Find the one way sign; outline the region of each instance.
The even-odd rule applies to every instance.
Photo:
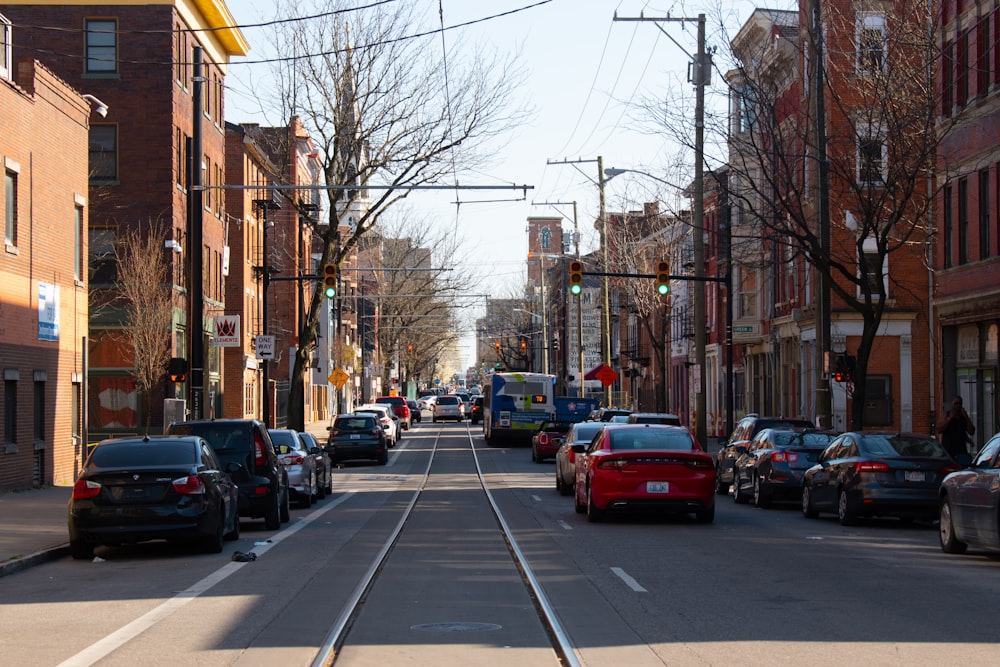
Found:
[[[274,353],[275,337],[270,335],[259,335],[255,337],[255,345],[256,357],[260,359],[274,359]]]

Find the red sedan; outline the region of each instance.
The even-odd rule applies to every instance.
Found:
[[[586,514],[591,522],[600,522],[608,511],[639,510],[654,510],[672,513],[694,513],[698,522],[709,523],[714,520],[715,476],[714,462],[685,427],[644,424],[607,424],[589,445],[573,445],[573,451],[584,456],[576,456],[576,512]]]

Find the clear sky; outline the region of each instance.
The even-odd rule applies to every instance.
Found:
[[[584,253],[597,246],[593,224],[599,209],[597,156],[603,156],[604,166],[645,171],[662,177],[680,149],[652,131],[637,107],[645,100],[690,97],[692,88],[686,81],[688,58],[681,49],[696,52],[696,23],[615,22],[614,17],[666,17],[694,17],[714,10],[685,5],[637,0],[403,0],[426,7],[429,27],[438,27],[440,7],[445,27],[487,18],[471,26],[445,32],[447,43],[520,54],[526,75],[518,92],[519,100],[534,112],[529,121],[497,148],[494,164],[475,181],[462,181],[467,185],[517,184],[531,186],[526,200],[480,203],[472,201],[519,198],[521,193],[475,190],[458,193],[463,205],[455,207],[455,192],[416,193],[407,199],[438,224],[453,228],[462,240],[464,261],[478,273],[489,277],[481,291],[504,297],[524,282],[527,245],[526,218],[537,215],[563,215],[565,231],[572,231],[573,205],[548,206],[539,202],[576,202]],[[262,117],[249,91],[248,78],[266,76],[266,67],[241,63],[273,55],[266,30],[249,27],[242,29],[252,48],[247,58],[234,60],[227,77],[226,120],[279,125],[283,119]],[[618,177],[607,185],[607,210],[640,209],[643,201],[676,196],[651,181],[636,187],[631,175]],[[237,23],[244,26],[280,17],[281,4],[269,0],[227,0]],[[473,363],[471,330],[464,340],[464,356]],[[553,160],[592,160],[575,166],[546,164]],[[671,180],[684,185],[691,173],[672,175]],[[440,47],[440,36],[427,43]]]

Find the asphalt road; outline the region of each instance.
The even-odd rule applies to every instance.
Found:
[[[308,510],[293,509],[293,521],[274,534],[257,522],[244,522],[242,538],[221,555],[196,554],[182,547],[155,543],[97,550],[98,562],[63,559],[0,579],[0,651],[6,664],[43,665],[308,664],[358,582],[418,489],[437,433],[445,434],[427,486],[351,628],[337,664],[368,665],[515,664],[556,664],[547,638],[476,487],[466,425],[424,423],[407,432],[386,467],[355,465],[337,470],[335,494]],[[719,496],[715,524],[701,526],[690,519],[623,518],[592,525],[554,490],[553,463],[534,464],[527,448],[486,448],[477,436],[477,452],[497,503],[584,665],[888,665],[993,664],[1000,633],[984,614],[995,607],[1000,559],[982,552],[953,557],[939,551],[935,526],[884,520],[844,528],[833,518],[805,519],[794,505],[763,511]],[[229,562],[231,550],[258,552],[254,562]]]

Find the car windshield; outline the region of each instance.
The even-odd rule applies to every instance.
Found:
[[[347,417],[343,418],[338,418],[335,423],[335,429],[339,430],[350,431],[373,430],[376,426],[374,419],[366,417]]]
[[[864,447],[869,455],[883,457],[925,457],[948,458],[948,453],[940,443],[933,438],[915,435],[885,434],[887,435],[865,435],[864,440]]]
[[[647,450],[658,449],[691,451],[693,448],[691,436],[682,431],[666,431],[642,428],[644,429],[625,429],[612,431],[610,435],[612,450],[630,450],[643,449]]]
[[[100,445],[95,448],[90,459],[90,466],[105,468],[124,468],[154,466],[190,466],[194,461],[194,448],[190,442],[133,442],[127,443]]]
[[[437,405],[451,405],[453,406],[459,404],[459,399],[454,396],[446,396],[440,397],[437,401]]]
[[[242,424],[224,424],[216,422],[207,422],[205,423],[184,423],[171,425],[169,430],[171,435],[197,435],[206,440],[216,452],[235,451],[249,451],[251,440],[247,427]]]
[[[594,423],[592,424],[578,424],[573,430],[573,439],[574,443],[589,443],[597,432],[603,427],[603,423]]]
[[[793,447],[799,446],[804,447],[825,448],[837,435],[830,433],[800,433],[794,432],[774,431],[774,442],[776,446]]]

